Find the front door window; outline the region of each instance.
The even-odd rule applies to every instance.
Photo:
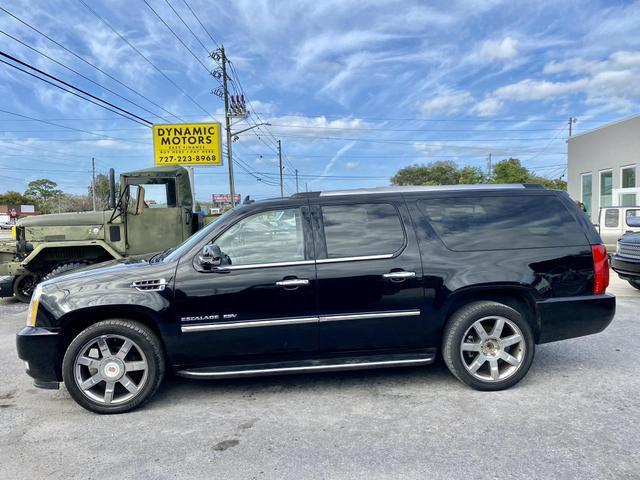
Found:
[[[228,256],[233,266],[244,266],[249,265],[300,261],[305,260],[305,253],[303,235],[303,229],[300,208],[262,212],[248,217],[238,222],[222,234],[215,242],[220,248],[222,252]]]

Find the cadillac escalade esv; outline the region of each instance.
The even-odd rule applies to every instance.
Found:
[[[388,187],[371,189],[306,193],[239,206],[171,250],[141,258],[125,259],[90,267],[43,282],[33,295],[26,326],[17,335],[18,353],[38,387],[57,389],[61,381],[81,406],[99,413],[123,412],[139,406],[155,393],[167,370],[184,377],[203,379],[430,364],[439,352],[455,377],[478,390],[500,390],[514,385],[527,375],[537,344],[602,332],[615,316],[615,298],[605,292],[609,281],[608,257],[598,233],[566,193],[520,184],[441,187]]]

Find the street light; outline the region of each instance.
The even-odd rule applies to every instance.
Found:
[[[229,171],[230,197],[231,207],[235,207],[235,190],[233,170],[232,143],[238,139],[238,135],[246,132],[258,127],[263,126],[271,126],[271,123],[259,123],[247,128],[240,130],[236,132],[231,132],[229,127],[228,133],[227,144],[228,167]]]

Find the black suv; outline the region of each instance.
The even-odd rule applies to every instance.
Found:
[[[124,412],[140,405],[154,394],[168,369],[183,377],[209,379],[243,376],[431,364],[440,351],[451,372],[464,383],[480,390],[502,390],[524,378],[533,360],[535,345],[600,332],[613,320],[616,298],[605,293],[609,278],[608,257],[597,232],[567,194],[528,184],[442,187],[399,187],[297,194],[288,198],[264,201],[237,207],[174,249],[143,259],[129,259],[86,269],[41,283],[32,299],[27,324],[17,335],[18,352],[38,387],[57,388],[63,380],[71,396],[86,409],[102,413]]]

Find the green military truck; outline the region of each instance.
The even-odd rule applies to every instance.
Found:
[[[180,167],[157,167],[121,174],[118,193],[116,192],[114,173],[110,170],[109,210],[103,211],[51,214],[20,219],[12,231],[13,240],[0,242],[0,296],[5,297],[14,295],[19,301],[28,302],[35,287],[40,281],[83,266],[133,255],[147,254],[173,247],[194,233],[201,225],[199,218],[193,211],[193,198],[187,169]]]

